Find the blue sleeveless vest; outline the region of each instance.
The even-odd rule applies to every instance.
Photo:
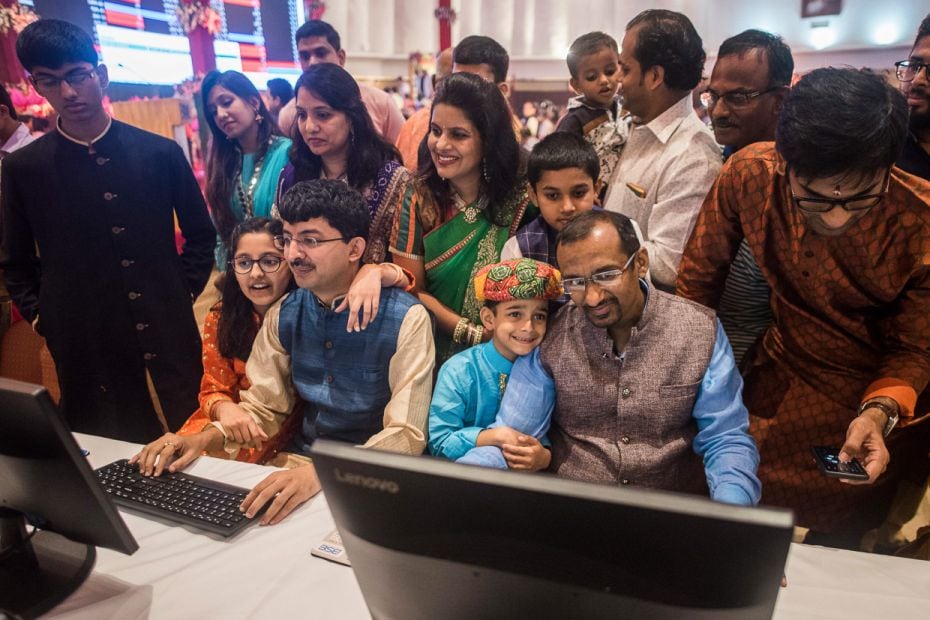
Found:
[[[415,297],[396,288],[382,290],[377,318],[363,332],[346,332],[348,310],[338,313],[322,305],[309,290],[299,289],[291,293],[282,303],[278,327],[280,342],[291,357],[292,379],[298,394],[306,403],[301,431],[289,449],[305,455],[315,439],[321,437],[361,444],[383,429],[383,412],[392,395],[388,379],[390,361],[396,350],[399,331],[409,309],[418,302]]]

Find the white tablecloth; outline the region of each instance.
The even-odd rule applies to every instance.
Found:
[[[166,619],[261,618],[310,617],[324,619],[369,618],[365,603],[351,569],[311,556],[309,551],[335,527],[322,493],[274,527],[252,526],[230,541],[121,509],[121,514],[141,547],[132,557],[100,548],[94,573],[77,592],[51,612],[48,617],[73,619],[136,618]],[[790,585],[780,592],[774,618],[901,620],[930,618],[930,563],[795,544],[791,548],[786,573]],[[248,488],[269,474],[270,468],[204,457],[187,470],[191,473]],[[79,444],[90,451],[89,461],[95,468],[136,453],[135,445],[77,434]]]

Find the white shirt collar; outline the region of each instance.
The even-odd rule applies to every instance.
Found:
[[[680,125],[689,115],[694,113],[690,90],[689,93],[650,122],[643,126],[652,132],[661,143],[665,144],[671,137]]]
[[[89,151],[93,151],[93,144],[103,138],[110,129],[112,124],[112,118],[108,116],[107,124],[101,133],[89,141],[82,140],[69,134],[62,128],[60,115],[56,121],[58,132],[65,138],[80,145],[87,147]]]
[[[0,147],[0,157],[7,155],[27,145],[36,139],[30,133],[28,127],[21,122],[18,127],[4,143]]]

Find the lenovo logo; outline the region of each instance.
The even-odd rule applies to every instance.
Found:
[[[337,467],[334,471],[336,479],[340,482],[373,490],[395,494],[399,492],[399,485],[394,481],[358,474],[341,472]]]

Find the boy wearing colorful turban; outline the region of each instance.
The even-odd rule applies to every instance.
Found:
[[[547,468],[551,457],[549,450],[540,440],[544,440],[555,401],[554,386],[551,382],[541,384],[537,381],[517,381],[512,390],[507,387],[514,361],[521,356],[530,356],[517,368],[537,376],[546,376],[544,372],[533,372],[539,366],[538,347],[545,335],[549,302],[562,294],[559,271],[548,264],[524,258],[487,266],[476,275],[474,288],[478,300],[484,303],[480,313],[484,328],[493,334],[490,342],[476,345],[452,357],[440,369],[429,414],[429,448],[431,454],[470,464],[535,471]]]

